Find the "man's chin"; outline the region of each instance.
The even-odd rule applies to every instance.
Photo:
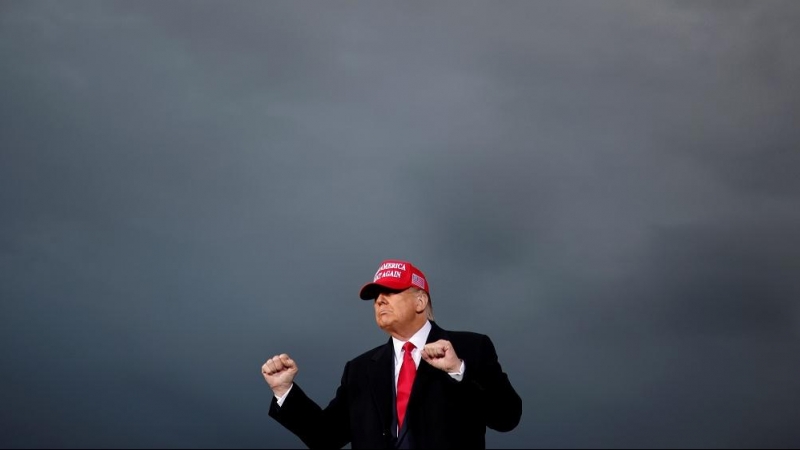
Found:
[[[379,327],[383,330],[387,332],[390,332],[393,328],[392,323],[393,325],[393,321],[387,319],[379,318],[378,317],[377,323]]]

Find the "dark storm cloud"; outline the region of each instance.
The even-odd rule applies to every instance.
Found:
[[[638,446],[797,446],[798,347],[800,225],[798,155],[799,8],[792,2],[649,2],[357,3],[5,2],[0,7],[0,202],[1,349],[10,367],[2,372],[3,446],[297,446],[300,442],[265,416],[271,395],[257,371],[272,353],[289,352],[301,365],[300,382],[322,404],[332,396],[344,362],[385,339],[356,293],[383,258],[411,258],[429,275],[438,321],[445,327],[489,333],[526,406],[521,427],[509,434],[489,433],[488,445],[513,447]]]

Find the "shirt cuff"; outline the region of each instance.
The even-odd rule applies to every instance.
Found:
[[[293,383],[286,392],[281,396],[280,397],[276,396],[277,402],[278,407],[282,407],[283,404],[290,391],[293,386]],[[463,370],[463,364],[462,366],[462,372]]]
[[[453,379],[459,382],[462,381],[464,373],[465,368],[465,364],[463,360],[462,359],[461,364],[461,365],[458,372],[450,373],[449,371],[448,373]]]

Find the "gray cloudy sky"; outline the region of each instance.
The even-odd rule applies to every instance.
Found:
[[[410,259],[427,273],[440,326],[488,333],[525,405],[521,425],[511,433],[488,432],[487,444],[496,447],[800,447],[800,104],[800,3],[791,1],[649,2],[88,2],[3,1],[0,5],[0,331],[0,447],[301,447],[300,441],[266,416],[271,395],[259,372],[265,358],[286,351],[300,363],[299,382],[323,405],[332,398],[346,360],[386,341],[358,292],[384,258]]]

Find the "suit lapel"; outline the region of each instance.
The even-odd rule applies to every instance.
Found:
[[[385,346],[379,349],[372,358],[372,364],[369,374],[372,396],[379,414],[384,430],[389,430],[394,435],[392,428],[394,417],[395,384],[394,375],[395,370],[394,361],[394,349],[391,337]],[[409,400],[406,425],[416,414],[410,412],[420,407],[417,403],[421,404],[428,386],[432,380],[441,375],[438,370],[422,360],[419,365]],[[448,333],[433,322],[431,322],[432,328],[425,343],[429,343],[448,338]],[[404,425],[401,436],[405,434],[408,426]]]
[[[414,411],[418,408],[417,403],[420,403],[424,397],[427,390],[428,386],[432,380],[441,375],[441,371],[435,368],[422,359],[419,364],[409,401],[408,407],[408,411]],[[447,332],[439,327],[435,322],[431,322],[432,327],[425,344],[435,342],[441,339],[447,339]]]
[[[394,397],[394,354],[391,337],[388,343],[378,350],[372,358],[372,366],[370,367],[369,374],[372,396],[379,414],[382,424],[384,430],[391,430],[393,414],[392,410]]]

